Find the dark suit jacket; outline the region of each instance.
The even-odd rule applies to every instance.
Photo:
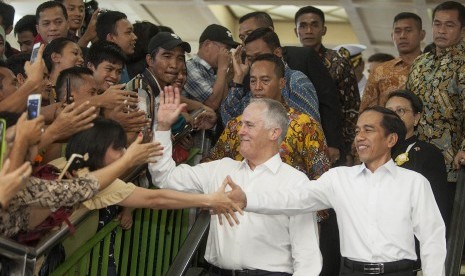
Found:
[[[341,158],[345,157],[344,153],[350,152],[350,149],[344,149],[344,145],[342,137],[342,122],[341,124],[342,113],[337,89],[333,80],[327,69],[316,52],[311,48],[291,46],[282,47],[283,56],[284,60],[291,69],[298,70],[304,73],[312,82],[316,90],[319,103],[319,109],[321,120],[323,130],[329,147],[337,148],[341,150]]]

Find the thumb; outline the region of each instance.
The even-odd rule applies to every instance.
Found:
[[[234,182],[230,176],[229,174],[226,178],[226,180],[229,185],[232,189],[239,188],[239,186],[235,183]]]
[[[140,131],[135,141],[134,142],[134,143],[139,144],[141,144],[143,139],[143,133],[141,132]]]

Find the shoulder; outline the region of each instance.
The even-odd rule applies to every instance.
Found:
[[[285,184],[295,186],[293,185],[298,185],[306,181],[309,181],[307,175],[297,169],[286,163],[282,162],[280,166],[280,169],[279,173],[286,179]]]
[[[444,157],[441,151],[434,145],[430,143],[424,141],[418,140],[416,146],[415,144],[412,150],[416,152],[423,152],[428,155],[430,155],[436,157],[435,159],[436,162],[437,160],[436,158],[440,158],[440,160],[444,160]]]

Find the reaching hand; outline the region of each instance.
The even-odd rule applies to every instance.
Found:
[[[2,204],[3,208],[7,208],[9,201],[19,190],[23,189],[26,184],[29,177],[32,172],[32,168],[29,162],[23,163],[20,167],[13,171],[8,173],[9,168],[10,166],[10,162],[8,158],[3,165],[3,167],[0,172],[0,203]]]
[[[48,71],[43,58],[44,48],[45,50],[45,46],[43,43],[39,48],[36,60],[31,64],[30,61],[26,61],[25,65],[24,66],[25,72],[28,77],[26,81],[26,82],[30,82],[38,84],[42,83],[44,78],[44,74]]]
[[[127,108],[125,105],[120,105],[114,109],[105,111],[105,117],[116,121],[120,123],[126,132],[138,132],[146,128],[151,128],[151,120],[147,118],[145,111],[141,110],[126,112]]]
[[[44,116],[40,115],[36,118],[31,120],[27,120],[27,114],[23,113],[18,120],[16,126],[16,131],[15,140],[21,140],[27,143],[28,147],[38,144],[41,138],[42,133],[44,130]]]
[[[172,124],[177,120],[182,110],[186,107],[186,103],[180,104],[180,95],[179,88],[175,88],[172,86],[166,86],[163,91],[160,92],[160,104],[158,108],[157,118],[158,120],[157,130],[166,131],[170,129]]]
[[[215,111],[209,107],[206,106],[204,107],[205,111],[200,114],[194,120],[193,125],[194,129],[210,129],[214,127],[217,122],[217,115]]]
[[[460,167],[465,165],[465,151],[458,151],[454,159],[453,164],[454,169],[458,170]]]
[[[233,81],[242,85],[244,77],[248,74],[249,70],[249,66],[246,62],[245,65],[242,61],[242,57],[243,47],[244,46],[240,45],[237,48],[232,51],[233,54],[232,65],[233,63],[234,73]]]
[[[138,97],[137,92],[123,90],[125,85],[123,84],[118,84],[110,87],[103,93],[95,97],[94,102],[98,102],[99,106],[109,109],[115,108],[120,105],[131,106],[137,106],[138,102]]]
[[[126,152],[123,157],[127,163],[131,167],[147,163],[153,163],[157,162],[152,158],[163,155],[163,146],[161,146],[159,142],[151,142],[142,144],[143,136],[141,132],[136,139],[128,148]]]
[[[236,211],[243,215],[243,211],[242,210],[241,205],[229,198],[229,193],[231,192],[226,193],[226,188],[229,184],[232,187],[230,183],[234,184],[229,176],[223,181],[223,183],[215,193],[211,194],[212,204],[211,208],[214,214],[218,215],[220,225],[223,224],[222,220],[222,216],[225,216],[231,226],[235,224],[240,224],[239,220],[235,213]],[[236,185],[239,189],[241,188]]]

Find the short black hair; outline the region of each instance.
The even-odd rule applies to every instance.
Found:
[[[275,66],[275,74],[276,74],[278,78],[284,78],[285,74],[285,68],[284,63],[281,58],[275,55],[270,53],[265,53],[267,54],[262,54],[255,57],[251,65],[252,66],[255,62],[262,61],[268,61],[274,64]]]
[[[421,113],[423,110],[423,104],[421,100],[416,94],[409,90],[403,89],[399,90],[398,90],[391,92],[388,96],[388,100],[394,97],[401,97],[408,100],[410,103],[415,114],[416,113]]]
[[[440,4],[434,8],[432,16],[433,22],[435,17],[436,12],[440,11],[451,10],[457,10],[458,12],[459,19],[462,28],[465,27],[465,6],[462,4],[458,2],[454,1],[445,1]]]
[[[87,56],[87,62],[91,63],[95,68],[104,61],[107,61],[114,64],[120,64],[124,65],[126,60],[126,56],[120,47],[116,44],[112,42],[104,40],[102,41],[99,40],[97,43],[92,44],[88,51]]]
[[[394,56],[391,55],[386,53],[376,53],[372,55],[366,60],[369,62],[384,62],[389,61],[394,59]]]
[[[267,27],[262,27],[253,31],[249,34],[243,44],[247,44],[256,40],[261,39],[267,44],[267,46],[274,50],[281,47],[280,41],[279,38],[275,32],[271,29]]]
[[[37,36],[36,21],[36,16],[34,15],[25,15],[18,21],[14,27],[14,34],[17,35],[22,32],[29,31],[35,36],[33,37]]]
[[[168,32],[173,34],[175,33],[173,29],[171,27],[163,25],[158,25],[160,26],[157,26],[159,30],[159,32]],[[149,39],[150,41],[151,36]]]
[[[414,13],[410,12],[401,12],[394,17],[393,26],[398,20],[413,19],[417,24],[417,26],[419,30],[422,30],[422,21],[421,17]]]
[[[120,124],[113,120],[102,118],[101,117],[95,119],[91,128],[80,132],[73,135],[69,140],[66,147],[65,157],[69,159],[72,154],[75,153],[83,155],[87,153],[89,154],[89,159],[83,163],[83,167],[88,167],[90,171],[97,170],[105,166],[104,162],[106,151],[111,147],[114,149],[121,149],[125,147],[127,143],[126,133]],[[80,168],[70,168],[72,171]]]
[[[5,30],[10,27],[13,26],[14,22],[14,20],[15,10],[13,6],[2,1],[0,1],[0,17],[2,20],[2,26],[3,24]]]
[[[66,20],[68,19],[68,16],[67,11],[65,7],[62,3],[54,1],[46,1],[39,5],[36,10],[36,23],[38,24],[40,17],[40,13],[45,10],[57,7],[61,8],[61,9]]]
[[[161,29],[152,23],[147,21],[142,22],[137,22],[133,24],[133,31],[137,38],[134,49],[134,54],[130,55],[128,58],[129,61],[137,61],[145,58],[145,57],[148,52],[148,45],[151,38],[157,34]]]
[[[66,46],[69,43],[75,43],[72,39],[64,37],[60,37],[53,40],[48,44],[46,46],[44,50],[43,58],[49,72],[51,72],[53,64],[51,57],[52,53],[62,53],[62,51]]]
[[[301,8],[296,12],[295,17],[295,25],[297,25],[298,19],[301,15],[310,13],[318,15],[322,21],[323,24],[325,24],[325,16],[322,10],[317,8],[313,6],[306,6]]]
[[[79,67],[75,66],[61,71],[58,77],[56,82],[55,89],[58,101],[62,101],[65,96],[66,83],[66,79],[69,78],[70,82],[71,90],[73,90],[80,86],[82,82],[85,75],[89,75],[89,76],[93,77],[93,72],[89,68],[83,67]]]
[[[25,63],[30,60],[30,54],[28,53],[18,53],[20,54],[13,55],[8,58],[6,62],[8,67],[14,74],[16,76],[20,73],[24,76],[26,77],[26,75],[24,67]]]
[[[392,133],[397,133],[398,139],[396,145],[405,140],[407,130],[404,123],[398,114],[391,110],[387,108],[380,106],[373,106],[367,108],[360,113],[360,115],[368,111],[374,111],[382,114],[383,117],[380,123],[381,127],[384,129],[385,137]]]
[[[110,34],[116,34],[116,24],[119,20],[126,19],[127,19],[127,15],[123,13],[118,11],[108,11],[104,13],[103,13],[98,16],[96,26],[97,36],[99,40],[106,40],[107,35]]]
[[[271,17],[268,13],[261,11],[255,11],[257,12],[252,12],[247,14],[243,16],[239,19],[239,24],[240,24],[249,19],[253,18],[259,22],[260,23],[260,27],[265,27],[274,29],[274,26],[273,21]]]

